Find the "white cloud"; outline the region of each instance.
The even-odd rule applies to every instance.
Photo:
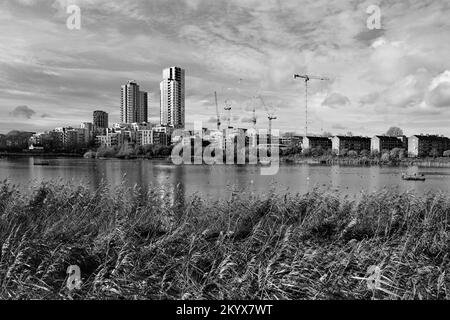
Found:
[[[54,125],[54,119],[73,125],[90,118],[93,107],[98,107],[117,115],[120,83],[134,77],[144,88],[152,93],[151,111],[158,112],[158,84],[163,67],[179,64],[187,69],[187,110],[189,118],[202,117],[206,120],[214,116],[215,108],[205,108],[205,95],[209,101],[214,91],[218,91],[221,100],[232,99],[236,106],[245,106],[250,98],[258,92],[277,107],[277,127],[283,130],[300,131],[304,118],[304,83],[292,79],[292,73],[308,73],[332,77],[330,82],[310,81],[311,130],[318,131],[329,117],[356,133],[364,119],[369,135],[386,131],[386,122],[396,123],[399,117],[412,126],[420,119],[450,135],[449,127],[436,125],[447,109],[450,71],[448,56],[450,44],[446,39],[450,30],[449,8],[444,2],[412,0],[381,3],[383,30],[375,32],[366,29],[367,7],[372,1],[361,1],[356,5],[349,1],[334,2],[305,0],[300,7],[297,0],[269,1],[246,0],[216,1],[189,0],[179,1],[155,0],[149,1],[111,0],[6,0],[0,4],[0,102],[4,107],[0,112],[1,117],[18,105],[31,105],[42,113],[57,114],[48,124]],[[82,31],[70,32],[65,26],[66,6],[75,3],[82,8]],[[264,108],[258,103],[258,126],[268,126]],[[238,78],[245,78],[245,84],[237,85]],[[321,106],[324,101],[337,109]]]

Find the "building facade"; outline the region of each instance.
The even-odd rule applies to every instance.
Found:
[[[137,116],[140,100],[140,90],[139,86],[136,81],[131,80],[125,85],[121,85],[121,104],[120,115],[121,123],[131,123],[136,122]]]
[[[141,123],[147,123],[148,121],[148,93],[144,91],[140,91],[139,94],[139,104],[136,117],[136,121],[134,122]]]
[[[101,135],[96,137],[97,141],[96,141],[98,146],[99,145],[103,147],[112,147],[117,146],[119,145],[120,135],[119,133],[108,133],[105,135]]]
[[[380,153],[385,150],[386,151],[390,151],[397,148],[402,149],[407,149],[406,137],[401,136],[399,137],[384,136],[378,135],[380,136],[374,136],[371,140],[371,151]]]
[[[364,150],[369,151],[371,147],[371,138],[366,137],[354,136],[336,136],[331,139],[332,143],[332,150],[338,155],[342,155],[344,150],[349,151],[355,151],[359,153]]]
[[[163,70],[163,79],[160,84],[160,124],[163,126],[169,126],[178,129],[185,127],[185,70],[179,67],[171,67]]]
[[[408,138],[408,153],[410,157],[415,157],[438,156],[442,156],[445,151],[450,150],[450,139],[446,137],[434,135],[415,135]]]
[[[331,139],[327,137],[313,136],[307,136],[303,138],[302,147],[302,149],[313,149],[320,148],[324,150],[327,150],[332,149],[332,143]]]
[[[103,129],[108,128],[109,123],[108,122],[108,113],[98,110],[93,112],[93,124],[95,129]]]

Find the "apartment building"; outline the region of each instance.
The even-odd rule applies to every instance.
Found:
[[[415,157],[438,156],[442,156],[445,151],[450,150],[450,138],[442,136],[434,135],[412,135],[408,140],[408,153],[410,157]]]
[[[303,138],[302,145],[302,149],[311,149],[322,148],[323,150],[327,150],[332,149],[332,143],[331,139],[327,137],[315,136],[307,136]]]
[[[406,137],[403,136],[397,137],[379,135],[375,135],[371,140],[371,151],[374,152],[378,152],[380,153],[385,150],[390,151],[397,148],[406,150],[408,146]]]
[[[367,137],[357,136],[336,136],[331,139],[332,143],[332,149],[337,155],[341,155],[343,150],[360,152],[364,150],[370,151],[371,145],[371,138]]]

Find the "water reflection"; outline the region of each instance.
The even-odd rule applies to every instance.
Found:
[[[396,186],[400,191],[411,190],[421,193],[431,190],[450,192],[450,168],[424,168],[412,167],[408,168],[390,167],[366,167],[291,165],[282,165],[276,176],[260,176],[260,167],[230,165],[216,166],[198,165],[176,166],[164,161],[133,160],[131,161],[115,160],[69,159],[50,159],[50,166],[34,166],[34,158],[2,158],[0,162],[0,179],[8,178],[15,183],[20,183],[22,190],[27,190],[32,182],[38,183],[45,180],[61,180],[86,185],[96,190],[104,181],[113,186],[124,184],[128,187],[140,187],[144,195],[153,187],[159,188],[162,196],[171,204],[182,203],[188,195],[200,193],[214,199],[228,198],[233,190],[239,193],[245,192],[253,194],[265,195],[273,191],[280,193],[306,193],[314,188],[333,189],[349,195],[358,195],[361,191],[370,192],[388,186]],[[424,182],[405,181],[401,179],[401,172],[414,173],[424,173],[428,179]]]

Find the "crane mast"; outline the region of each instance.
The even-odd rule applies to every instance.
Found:
[[[272,121],[277,119],[277,117],[272,114],[270,114],[268,115],[269,123],[269,136],[271,140],[272,134]]]
[[[305,138],[308,134],[308,83],[310,80],[314,80],[327,81],[331,79],[328,79],[330,78],[307,75],[302,75],[294,74],[294,79],[295,79],[299,78],[304,79],[305,83]]]
[[[224,110],[227,111],[228,115],[228,129],[231,129],[231,103],[227,100],[225,100],[225,105]]]
[[[221,122],[220,117],[220,115],[218,103],[217,92],[214,92],[215,96],[216,113],[217,117],[217,130],[220,131]]]
[[[257,97],[253,97],[253,112],[252,119],[253,127],[255,130],[257,122],[256,112],[255,99]]]

